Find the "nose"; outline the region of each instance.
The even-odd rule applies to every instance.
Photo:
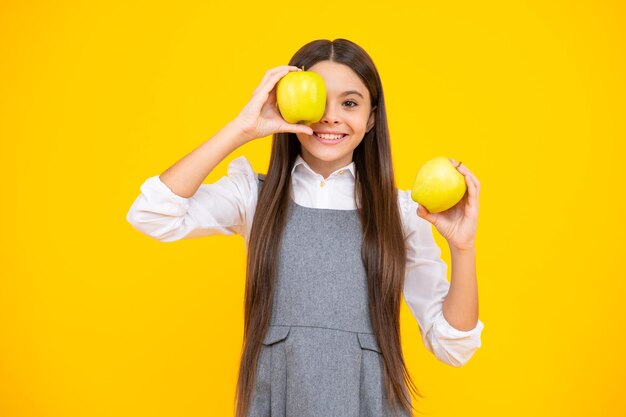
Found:
[[[324,114],[321,120],[321,123],[326,124],[335,124],[340,122],[339,118],[335,113],[334,109],[331,109],[331,106],[327,105],[326,106],[324,112]]]

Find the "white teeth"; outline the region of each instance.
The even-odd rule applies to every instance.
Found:
[[[326,140],[336,140],[340,139],[344,137],[344,135],[340,134],[317,134],[316,132],[316,136]]]

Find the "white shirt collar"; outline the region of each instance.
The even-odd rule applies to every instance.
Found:
[[[292,176],[297,167],[301,165],[313,174],[316,175],[321,175],[313,170],[303,158],[298,154],[293,166],[291,173]],[[354,160],[347,165],[333,172],[329,177],[329,178],[337,175],[341,175],[345,170],[349,170],[353,178],[355,178],[355,165]]]

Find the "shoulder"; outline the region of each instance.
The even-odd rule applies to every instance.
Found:
[[[411,197],[411,190],[397,189],[398,199],[398,203],[401,214],[405,215],[407,213],[411,211],[416,212],[418,205]]]
[[[228,168],[227,170],[228,176],[242,176],[248,179],[251,184],[265,181],[266,174],[260,173],[255,172],[249,160],[245,156],[241,156],[234,159],[228,164]]]
[[[411,198],[412,190],[406,190],[398,189],[398,204],[403,224],[403,228],[406,236],[421,229],[430,230],[430,223],[417,215],[417,209],[420,205]]]
[[[228,165],[227,170],[227,174],[230,176],[239,175],[247,177],[252,180],[252,179],[257,180],[257,175],[248,159],[244,156],[240,156],[232,160]]]
[[[256,189],[259,185],[263,184],[266,177],[266,173],[259,173],[255,172],[249,160],[245,156],[241,156],[234,159],[228,164],[227,173],[230,178],[242,180],[248,184],[252,189]]]

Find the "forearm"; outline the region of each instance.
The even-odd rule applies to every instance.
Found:
[[[476,248],[460,250],[453,247],[450,248],[451,258],[451,280],[449,290],[443,304],[443,313],[446,320],[455,328],[462,331],[467,331],[473,329],[477,325],[478,317],[478,295],[476,271]]]
[[[232,123],[229,123],[213,136],[166,170],[159,176],[160,180],[164,183],[176,194],[182,197],[188,198],[194,195],[202,183],[215,167],[227,156],[233,151],[246,142],[239,128]]]

